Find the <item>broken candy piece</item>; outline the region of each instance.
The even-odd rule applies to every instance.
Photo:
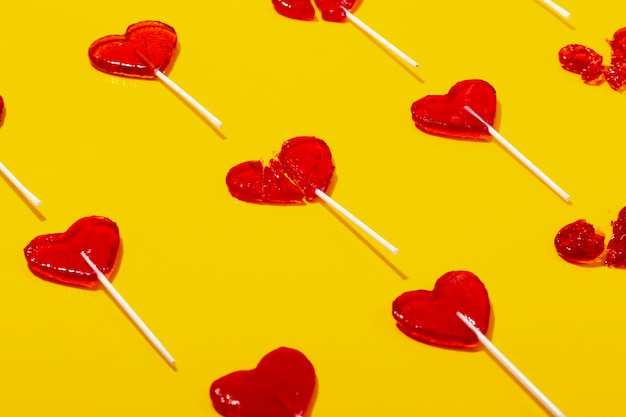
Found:
[[[278,13],[286,17],[301,20],[315,20],[315,10],[312,5],[311,0],[272,0],[273,6]],[[315,5],[321,11],[322,19],[326,21],[337,22],[342,22],[346,21],[346,14],[343,8],[350,11],[355,7],[357,0],[314,0]]]
[[[563,47],[559,52],[559,61],[563,69],[576,74],[579,74],[584,82],[590,82],[598,80],[602,76],[604,69],[602,63],[604,58],[592,49],[583,45],[575,44],[570,44]]]
[[[281,347],[264,356],[255,369],[249,370],[236,371],[220,378],[212,383],[209,393],[213,406],[218,413],[226,417],[301,417],[306,415],[314,392],[316,381],[315,371],[312,364],[302,353],[297,350],[285,347]]]
[[[304,199],[312,202],[316,197],[315,192],[316,188],[324,192],[328,189],[334,173],[334,166],[330,149],[324,141],[316,137],[302,136],[290,139],[284,142],[276,159],[271,159],[268,166],[263,166],[262,161],[249,161],[241,163],[230,169],[226,177],[226,183],[231,194],[239,200],[256,203],[283,204],[299,204]]]
[[[449,271],[436,281],[433,291],[421,290],[405,292],[394,300],[392,307],[392,313],[397,322],[397,327],[408,336],[418,341],[442,347],[463,348],[470,348],[476,346],[479,342],[476,336],[456,315],[457,311],[468,317],[483,334],[487,332],[490,318],[490,303],[487,291],[484,285],[476,275],[467,271]]]
[[[310,0],[272,0],[273,6],[278,13],[286,17],[299,20],[314,20],[315,16],[315,10],[312,5]]]
[[[607,255],[605,261],[606,265],[610,267],[622,268],[626,268],[626,206],[619,211],[617,220],[612,222],[612,235],[607,245]]]
[[[174,28],[164,23],[156,21],[142,21],[129,26],[124,35],[111,35],[103,37],[93,42],[89,48],[88,53],[92,65],[98,70],[113,75],[135,78],[142,78],[155,79],[154,69],[164,72],[170,62],[177,43],[177,36]]]
[[[85,252],[104,274],[111,272],[115,266],[120,244],[119,230],[116,223],[105,217],[93,216],[79,219],[65,232],[37,236],[25,247],[24,252],[29,268],[33,274],[45,280],[61,284],[76,286],[92,289],[98,286],[99,282],[94,272],[81,256],[81,251]]]
[[[497,103],[495,88],[485,81],[474,79],[459,82],[452,86],[446,95],[428,95],[414,102],[411,107],[412,118],[416,127],[426,133],[439,136],[457,139],[465,139],[485,141],[490,140],[491,136],[486,126],[465,110],[463,106],[468,106],[472,109],[486,122],[492,126],[495,120]]]
[[[592,225],[582,218],[561,228],[555,237],[554,244],[557,252],[562,258],[568,262],[576,264],[588,264],[596,262],[601,262],[601,257],[604,251],[605,245],[605,236]]]

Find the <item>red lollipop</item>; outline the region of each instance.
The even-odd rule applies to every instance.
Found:
[[[264,356],[255,369],[236,371],[220,378],[212,383],[210,390],[210,397],[215,410],[220,414],[226,417],[301,417],[307,414],[314,392],[316,381],[316,377],[314,368],[310,361],[300,352],[294,349],[281,347]]]
[[[446,95],[428,95],[414,102],[411,107],[412,118],[417,128],[426,133],[450,138],[483,141],[493,138],[527,168],[566,202],[570,202],[570,196],[527,158],[521,153],[492,126],[495,120],[497,106],[496,91],[487,81],[476,79],[460,81],[452,86]]]
[[[32,273],[42,279],[60,284],[91,289],[97,288],[99,284],[109,293],[132,321],[173,368],[176,362],[163,345],[113,286],[105,274],[109,274],[114,270],[118,256],[120,244],[119,230],[117,224],[105,217],[91,216],[79,219],[64,232],[42,235],[36,237],[25,247],[24,252],[28,266]]]
[[[472,348],[480,342],[531,394],[556,416],[564,417],[563,413],[527,378],[506,358],[484,334],[488,328],[491,310],[488,294],[484,285],[476,275],[467,271],[450,271],[438,279],[432,291],[422,290],[407,292],[397,297],[392,306],[392,312],[399,329],[408,336],[422,342],[442,347],[461,348]]]
[[[12,184],[14,188],[22,194],[28,201],[35,206],[39,206],[41,202],[32,192],[28,190],[6,166],[0,162],[0,173]],[[5,110],[4,106],[4,102],[2,96],[0,96],[0,125],[2,124],[4,117]]]
[[[332,157],[330,149],[324,141],[316,137],[302,136],[290,139],[284,142],[276,158],[270,159],[269,164],[265,165],[260,161],[247,161],[239,164],[230,169],[226,177],[226,183],[230,193],[237,199],[253,203],[280,204],[302,204],[304,200],[311,202],[321,199],[343,215],[393,253],[397,253],[398,249],[392,245],[326,194],[331,182],[335,168],[332,161]]]
[[[316,6],[320,11],[323,20],[334,22],[343,22],[349,20],[367,34],[411,66],[416,68],[418,63],[351,13],[356,7],[358,0],[313,0]],[[315,19],[315,9],[312,4],[311,0],[272,0],[273,7],[278,13],[286,17],[299,20],[305,20],[310,21]]]
[[[158,21],[142,21],[129,26],[124,35],[109,35],[98,39],[91,44],[88,51],[88,56],[95,69],[108,74],[133,78],[154,79],[159,79],[195,109],[208,119],[216,127],[220,129],[222,122],[164,74],[172,59],[174,51],[177,45],[177,35],[173,27]]]
[[[491,311],[488,294],[484,285],[476,275],[467,271],[452,271],[445,274],[436,281],[433,291],[421,290],[407,292],[397,297],[392,306],[393,315],[397,322],[398,328],[408,336],[422,342],[443,347],[467,348],[476,346],[479,342],[474,333],[465,326],[456,316],[457,310],[473,319],[476,327],[485,334],[488,329]]]

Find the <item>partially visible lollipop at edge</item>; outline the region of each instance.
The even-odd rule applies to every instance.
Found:
[[[32,192],[28,190],[6,166],[0,162],[0,171],[5,178],[9,181],[18,192],[26,198],[29,202],[35,206],[39,206],[41,202]],[[4,120],[4,114],[5,112],[3,99],[0,95],[0,126]]]
[[[417,67],[418,63],[350,12],[356,7],[360,0],[314,0],[315,4],[320,11],[323,20],[333,22],[344,22],[348,20],[379,43],[412,67]],[[310,0],[272,0],[274,8],[278,13],[286,17],[299,20],[305,20],[310,21],[315,19],[315,9]]]

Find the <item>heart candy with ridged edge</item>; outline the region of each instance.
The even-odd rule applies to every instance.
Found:
[[[314,367],[304,354],[292,348],[281,347],[264,356],[255,369],[236,371],[220,378],[212,383],[209,392],[212,403],[216,411],[223,416],[228,417],[301,417],[306,414],[311,402],[315,388],[316,378]]]
[[[476,275],[467,271],[449,271],[436,281],[433,291],[421,290],[406,292],[395,299],[392,305],[392,313],[398,328],[408,336],[421,342],[441,347],[460,348],[470,348],[479,344],[476,336],[456,315],[457,311],[473,320],[474,324],[483,334],[487,332],[489,324],[491,308],[487,291],[484,285]]]
[[[23,249],[29,268],[34,275],[45,280],[61,284],[92,289],[97,287],[99,283],[95,273],[81,256],[81,251],[85,252],[93,262],[105,274],[111,272],[115,266],[120,245],[119,230],[117,224],[105,217],[95,216],[80,218],[64,232],[37,236]]]
[[[428,95],[414,102],[411,107],[412,118],[417,128],[425,133],[450,138],[483,141],[490,140],[491,136],[486,126],[465,110],[463,106],[468,106],[472,109],[485,121],[492,126],[495,120],[497,105],[496,92],[493,86],[485,81],[477,79],[472,79],[459,82],[452,86],[446,95]]]
[[[124,35],[109,35],[96,40],[89,46],[88,55],[93,66],[98,70],[108,74],[133,78],[155,79],[154,68],[164,72],[171,61],[177,42],[177,35],[173,27],[158,21],[142,21],[129,26]]]
[[[278,13],[289,18],[301,20],[315,20],[315,10],[312,4],[311,0],[272,0],[273,6]],[[346,14],[343,8],[351,12],[359,0],[313,0],[317,8],[320,10],[323,20],[334,22],[342,22],[346,21]]]
[[[276,158],[270,159],[269,164],[264,166],[261,161],[248,161],[239,164],[230,169],[226,177],[226,183],[231,194],[239,200],[256,203],[283,204],[301,204],[303,200],[312,201],[316,198],[315,190],[326,191],[330,185],[334,172],[334,167],[330,150],[327,144],[321,139],[310,136],[300,136],[288,140],[284,142]]]

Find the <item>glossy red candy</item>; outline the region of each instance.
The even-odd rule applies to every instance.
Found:
[[[397,322],[397,327],[408,336],[421,342],[442,347],[463,348],[470,348],[478,345],[478,340],[475,334],[456,315],[457,311],[469,317],[483,334],[487,332],[490,318],[490,302],[486,288],[476,275],[467,271],[449,271],[438,279],[432,291],[424,290],[418,290],[404,293],[395,299],[392,306],[392,313]]]
[[[315,10],[312,5],[310,0],[272,0],[275,10],[280,14],[286,17],[302,20],[314,20],[315,16]],[[351,11],[355,6],[358,0],[314,0],[315,5],[321,11],[322,19],[327,21],[336,22],[344,22],[346,19],[346,14],[343,8]]]
[[[265,355],[255,369],[238,371],[229,374],[213,382],[210,389],[210,397],[215,410],[224,417],[302,417],[306,415],[314,392],[316,381],[315,370],[309,360],[300,352],[294,349],[281,347]]]
[[[330,150],[326,143],[320,138],[304,136],[290,139],[284,142],[280,151],[276,158],[269,161],[269,165],[264,166],[261,161],[249,161],[241,163],[230,169],[226,177],[226,183],[231,194],[239,200],[256,203],[287,204],[302,203],[303,199],[313,201],[316,197],[315,192],[316,188],[325,192],[328,188],[333,177],[334,167]]]
[[[272,0],[273,6],[278,13],[289,18],[301,20],[314,20],[315,16],[315,10],[310,0]]]
[[[493,125],[495,120],[497,103],[495,89],[485,81],[476,79],[460,81],[450,88],[449,92],[444,95],[428,95],[414,102],[411,107],[412,118],[417,128],[429,134],[457,139],[464,139],[484,141],[490,140],[491,136],[487,128],[464,109],[466,105],[473,109],[488,124]]]
[[[2,123],[4,116],[4,102],[2,96],[0,96],[0,123]]]
[[[612,222],[612,235],[607,245],[608,252],[605,261],[606,265],[610,267],[622,268],[626,268],[626,206],[620,210],[617,220]]]
[[[555,237],[554,243],[557,253],[565,260],[571,263],[578,264],[584,264],[597,263],[602,261],[602,257],[605,247],[605,236],[592,225],[582,218],[561,228]]]
[[[89,48],[88,55],[93,66],[100,71],[113,75],[135,78],[155,79],[154,68],[164,72],[170,62],[177,43],[177,37],[175,29],[159,21],[142,21],[129,26],[124,35],[111,35],[103,37],[93,42]]]
[[[604,69],[602,63],[604,58],[592,49],[582,45],[576,44],[571,44],[563,47],[559,52],[559,61],[563,69],[580,75],[584,82],[591,82],[597,80],[602,76]]]
[[[81,251],[85,252],[104,274],[111,272],[115,266],[120,244],[119,230],[116,223],[105,217],[93,216],[80,219],[73,224],[66,232],[36,236],[25,248],[24,252],[29,268],[32,273],[40,278],[57,283],[93,289],[98,286],[98,280],[94,272],[80,255]]]
[[[612,51],[610,65],[603,65],[603,58],[590,48],[577,44],[571,44],[564,47],[559,51],[559,60],[562,67],[568,71],[580,74],[584,82],[601,82],[603,77],[612,89],[622,93],[626,86],[626,28],[622,28],[614,33],[613,39],[608,41]]]

